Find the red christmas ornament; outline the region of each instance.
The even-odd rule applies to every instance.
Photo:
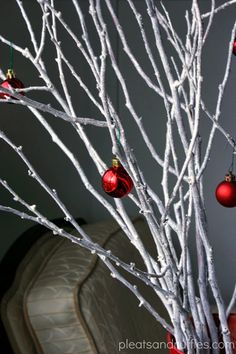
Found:
[[[133,188],[133,184],[132,180],[120,162],[117,158],[113,158],[112,161],[112,167],[107,170],[104,174],[102,178],[102,186],[105,192],[110,196],[114,198],[121,198],[128,194],[132,189]]]
[[[220,183],[217,187],[215,193],[217,201],[222,205],[229,208],[236,207],[236,186],[235,175],[230,172],[229,173],[225,175],[225,180]]]
[[[233,53],[236,57],[236,37],[233,44]]]
[[[1,83],[1,87],[8,89],[17,88],[24,88],[24,86],[22,82],[18,79],[17,79],[13,70],[9,68],[6,75],[7,77],[8,78]],[[0,92],[0,99],[5,99],[10,98],[15,99],[15,98],[6,93],[2,92]],[[24,92],[20,90],[19,94],[24,95]]]

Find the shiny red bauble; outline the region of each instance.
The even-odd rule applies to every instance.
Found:
[[[233,44],[233,53],[236,57],[236,37]]]
[[[16,78],[14,73],[13,70],[11,70],[9,69],[6,76],[7,76],[7,79],[3,81],[0,85],[2,87],[6,89],[10,89],[15,88],[19,89],[24,88],[24,84],[17,78]],[[8,98],[15,99],[14,97],[9,95],[9,94],[2,92],[0,92],[0,99],[6,99]],[[24,95],[24,92],[20,90],[19,94]]]
[[[231,172],[225,176],[225,180],[220,183],[217,187],[215,193],[217,201],[222,205],[229,208],[236,207],[236,187],[235,174],[234,176]]]
[[[132,189],[133,187],[133,183],[131,178],[121,164],[117,158],[113,158],[112,161],[112,167],[107,170],[104,174],[102,178],[102,186],[105,192],[110,196],[114,198],[121,198],[128,194]]]

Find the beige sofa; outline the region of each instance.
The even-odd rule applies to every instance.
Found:
[[[86,250],[58,236],[53,236],[51,232],[46,232],[32,246],[18,266],[14,282],[5,294],[1,302],[1,316],[13,353],[20,354],[34,354],[38,353],[53,354],[74,354],[159,353],[168,353],[163,349],[158,349],[158,343],[166,340],[166,333],[144,308],[138,306],[138,301],[130,291],[110,276],[110,272],[98,258]],[[92,238],[96,242],[111,250],[125,261],[129,263],[134,261],[140,268],[145,269],[137,253],[114,221],[107,221],[93,224],[83,225],[84,229]],[[141,284],[137,283],[135,278],[128,276],[130,281],[138,286],[140,290],[154,305],[161,314],[166,315],[159,302],[151,291]],[[139,217],[135,222],[135,226],[144,241],[149,243],[150,234],[143,220]],[[147,348],[148,342],[152,349]]]

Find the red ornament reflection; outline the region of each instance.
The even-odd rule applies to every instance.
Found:
[[[236,57],[236,37],[233,44],[233,53]]]
[[[231,172],[225,176],[225,180],[220,183],[217,187],[215,192],[216,198],[219,203],[225,207],[231,208],[236,206],[236,187],[235,174],[234,176]]]
[[[114,198],[121,198],[128,194],[132,189],[133,187],[133,183],[131,178],[121,164],[117,158],[113,158],[112,163],[112,167],[107,170],[104,174],[102,178],[102,186],[105,192],[110,196]]]
[[[9,89],[15,88],[19,89],[24,88],[24,84],[17,78],[16,78],[14,73],[13,70],[9,69],[6,76],[7,76],[7,79],[5,80],[0,84],[2,88]],[[15,99],[14,97],[6,93],[2,92],[0,92],[0,99],[5,99],[10,98]],[[24,92],[20,90],[19,94],[24,95]]]

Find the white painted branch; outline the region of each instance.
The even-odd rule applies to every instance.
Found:
[[[21,0],[16,0],[17,4],[19,7],[23,18],[25,22],[30,35],[30,38],[34,48],[35,53],[39,52],[38,51],[38,47],[35,35],[30,21],[28,16],[27,15],[22,2]]]
[[[43,81],[42,85],[10,90],[2,88],[0,92],[8,94],[0,103],[12,103],[25,106],[34,114],[51,139],[72,164],[85,188],[110,214],[117,222],[132,244],[138,251],[144,262],[144,270],[140,270],[133,264],[127,264],[107,250],[94,243],[78,224],[54,190],[43,181],[23,152],[21,146],[17,146],[1,131],[0,136],[15,152],[29,170],[29,175],[35,179],[53,200],[80,235],[77,237],[56,226],[37,210],[36,204],[30,205],[23,199],[5,182],[0,179],[0,183],[27,212],[0,204],[0,210],[44,225],[54,233],[64,237],[98,255],[110,270],[112,276],[125,285],[154,317],[159,322],[174,335],[179,349],[187,348],[188,354],[195,353],[190,343],[200,341],[217,342],[219,338],[211,311],[207,291],[208,282],[218,309],[224,343],[230,340],[227,322],[227,318],[236,301],[236,286],[226,311],[216,276],[212,248],[208,239],[202,177],[210,155],[216,130],[220,131],[236,152],[235,139],[227,132],[219,121],[224,94],[230,71],[232,47],[236,32],[236,21],[232,30],[224,76],[220,85],[214,116],[205,105],[201,88],[202,82],[201,60],[203,47],[206,43],[216,14],[236,2],[231,0],[217,7],[215,0],[211,0],[211,11],[201,15],[198,0],[192,0],[191,12],[186,12],[187,33],[185,42],[176,31],[171,15],[162,3],[156,7],[154,0],[145,0],[152,31],[155,39],[155,49],[151,45],[151,38],[142,21],[143,15],[138,12],[133,0],[126,0],[127,5],[131,10],[141,35],[144,52],[151,64],[152,74],[148,74],[128,42],[125,29],[122,27],[112,1],[88,0],[88,11],[93,21],[95,34],[99,41],[99,55],[95,54],[91,39],[93,34],[87,25],[87,18],[78,0],[71,0],[79,26],[79,34],[75,33],[57,9],[55,0],[37,0],[41,10],[41,34],[37,43],[33,25],[25,10],[23,1],[16,0],[28,31],[33,49],[24,49],[0,35],[0,41],[16,50],[34,66]],[[40,112],[45,112],[54,117],[62,119],[74,129],[83,142],[89,155],[96,167],[99,178],[107,168],[105,163],[88,137],[83,126],[88,124],[95,127],[104,127],[112,146],[112,151],[119,159],[133,180],[135,193],[128,195],[145,219],[150,230],[155,248],[151,255],[147,249],[128,213],[122,200],[109,201],[92,186],[78,159],[68,148],[52,128]],[[163,159],[159,154],[145,129],[145,117],[141,118],[134,104],[126,78],[113,50],[113,42],[103,16],[103,8],[112,20],[125,54],[148,90],[162,98],[166,112],[166,136]],[[139,135],[143,140],[154,162],[162,168],[162,187],[163,195],[146,182],[145,174],[141,171],[134,153],[127,139],[128,135],[124,127],[123,122],[111,98],[107,81],[108,67],[110,63],[116,77],[130,115],[139,129]],[[80,71],[75,69],[66,55],[59,37],[59,26],[66,33],[86,61],[93,78],[93,87],[96,91],[89,87],[83,79]],[[75,109],[76,106],[67,84],[67,71],[74,82],[82,88],[99,114],[99,118],[80,117]],[[161,300],[167,311],[172,324],[167,323],[140,293],[137,287],[132,284],[118,270],[118,266],[150,287]],[[43,60],[47,35],[56,52],[56,60],[61,88],[56,87],[51,79]],[[189,249],[190,224],[193,219],[196,226],[196,235],[198,266],[198,289],[195,287]],[[201,138],[199,134],[200,117],[203,112],[211,120],[212,126],[207,147],[201,161]],[[46,91],[50,98],[54,97],[60,106],[60,110],[22,95],[33,91]],[[182,144],[183,158],[178,160],[179,153],[176,142],[176,135]],[[176,54],[175,58],[168,58],[166,44],[173,48]],[[178,240],[181,251],[179,255],[175,248],[174,236]],[[202,19],[207,21],[205,33],[202,27]],[[163,35],[168,38],[168,43],[163,44]],[[156,50],[158,52],[159,64],[155,58]],[[6,78],[0,69],[0,78]],[[213,353],[218,354],[220,350],[214,349]],[[226,353],[231,354],[231,350],[227,348]],[[189,184],[187,193],[186,182]]]
[[[229,143],[233,146],[233,147],[235,151],[235,143],[234,139],[230,137],[220,125],[218,122],[221,114],[221,108],[225,90],[226,86],[229,76],[232,58],[232,48],[236,33],[236,20],[232,29],[231,36],[228,48],[228,53],[226,65],[224,74],[223,79],[219,86],[219,93],[217,101],[215,113],[213,117],[210,116],[210,115],[205,108],[205,106],[203,102],[201,104],[203,109],[206,112],[208,116],[213,122],[214,123],[211,130],[207,147],[201,168],[199,172],[199,174],[198,178],[201,176],[205,169],[209,160],[209,158],[214,137],[216,129],[216,128],[225,136]]]
[[[215,12],[215,0],[211,0],[211,10],[208,23],[206,30],[204,34],[203,40],[203,44],[204,44],[206,40],[210,30],[211,26],[212,25]]]
[[[235,285],[231,300],[230,301],[229,305],[228,305],[226,313],[228,318],[229,314],[230,315],[233,310],[235,305],[236,305],[236,285]]]
[[[215,14],[221,11],[222,10],[223,10],[229,6],[234,5],[232,4],[236,4],[236,0],[229,0],[231,1],[227,1],[223,4],[218,7],[214,10],[214,14]],[[211,11],[209,12],[208,12],[204,14],[201,15],[202,20],[203,19],[208,17],[212,15],[212,11]]]
[[[91,118],[75,117],[58,110],[52,108],[50,104],[45,104],[38,101],[36,101],[24,96],[24,97],[18,93],[18,89],[9,90],[2,87],[1,86],[0,91],[0,92],[4,92],[11,95],[11,96],[16,98],[19,100],[12,99],[7,97],[6,99],[0,99],[0,103],[4,103],[8,102],[16,104],[34,108],[44,112],[50,113],[53,117],[58,117],[68,122],[73,123],[79,123],[83,125],[93,125],[99,127],[106,127],[107,129],[107,124],[105,121],[101,121]]]
[[[9,185],[7,181],[0,179],[0,184],[13,196],[13,200],[18,203],[24,206],[27,210],[35,215],[35,216],[30,215],[13,208],[7,207],[2,206],[4,211],[8,212],[12,212],[23,219],[24,217],[29,220],[35,221],[43,225],[52,230],[54,235],[64,236],[69,239],[73,242],[80,244],[84,247],[88,249],[94,254],[96,253],[106,259],[109,259],[115,263],[115,264],[142,281],[147,285],[151,286],[158,293],[163,294],[167,298],[175,298],[174,293],[168,292],[163,289],[153,282],[153,279],[163,277],[166,273],[168,269],[163,270],[163,272],[156,275],[152,274],[139,270],[131,264],[131,266],[112,254],[110,250],[106,250],[104,249],[96,243],[93,243],[91,239],[77,222],[66,213],[65,220],[71,222],[71,223],[82,237],[82,238],[69,234],[64,230],[59,228],[54,224],[42,215],[38,210],[35,204],[31,205],[21,198]]]
[[[36,205],[30,205],[17,195],[9,185],[7,182],[0,179],[0,183],[4,188],[8,190],[13,197],[14,201],[18,202],[27,208],[30,212],[34,213],[36,217],[30,215],[13,208],[7,207],[0,205],[0,210],[12,213],[24,219],[27,219],[41,224],[52,230],[54,235],[58,235],[63,236],[89,250],[93,253],[97,253],[101,259],[112,271],[112,276],[121,280],[127,287],[133,291],[135,295],[154,317],[167,329],[173,334],[173,329],[151,306],[138,291],[136,287],[131,288],[130,283],[121,276],[108,260],[112,260],[118,267],[121,267],[128,272],[155,289],[161,295],[162,291],[167,299],[169,297],[175,298],[175,295],[164,291],[160,288],[153,284],[153,279],[155,275],[138,270],[132,265],[130,266],[112,254],[109,250],[105,250],[96,244],[92,243],[89,237],[75,221],[70,220],[74,225],[83,238],[75,237],[64,230],[57,227],[56,225],[49,221],[37,210]],[[168,269],[165,269],[162,273],[157,275],[159,277],[163,277]]]
[[[112,272],[112,274],[111,272],[112,277],[116,278],[122,283],[130,290],[134,293],[139,300],[140,301],[139,306],[139,307],[144,306],[154,317],[159,323],[161,323],[164,328],[171,333],[175,333],[174,332],[173,328],[169,325],[167,324],[166,320],[159,315],[144,298],[139,292],[137,287],[136,285],[132,285],[122,276],[116,271],[114,266],[111,265],[111,263],[105,260],[105,263]]]

